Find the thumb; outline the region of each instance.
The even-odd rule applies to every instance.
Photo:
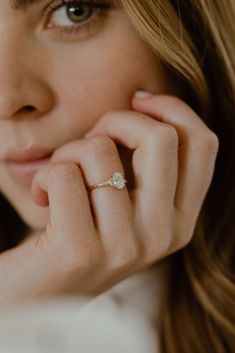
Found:
[[[43,166],[35,175],[32,181],[31,189],[31,193],[33,201],[40,206],[45,207],[49,206],[48,191],[48,187],[49,181],[50,171],[52,167],[51,164],[49,165]]]

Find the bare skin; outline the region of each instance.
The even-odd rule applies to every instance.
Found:
[[[0,185],[1,191],[32,230],[32,234],[19,246],[0,255],[0,278],[3,285],[0,301],[4,306],[34,298],[67,294],[95,296],[126,277],[159,261],[186,245],[191,239],[198,215],[212,178],[218,147],[218,138],[191,109],[180,99],[171,95],[172,88],[156,57],[138,36],[120,9],[113,9],[108,18],[96,25],[94,29],[68,39],[48,30],[39,30],[35,23],[42,5],[38,4],[20,14],[9,8],[9,1],[5,0],[0,17],[1,32],[0,43],[0,126],[1,158],[10,147],[26,144],[32,140],[48,146],[56,147],[51,163],[39,170],[34,177],[31,187],[22,186],[10,177],[4,162],[0,162]],[[87,186],[108,179],[116,169],[125,173],[128,180],[127,188],[118,191],[108,186],[87,192]],[[137,89],[155,92],[150,98],[143,99],[131,97]],[[28,52],[27,60],[20,55],[19,40],[23,35],[25,48]],[[124,146],[126,153],[120,154],[115,143]],[[34,106],[34,111],[28,112],[23,109],[27,105]],[[63,13],[54,20],[64,21]],[[20,58],[16,67],[14,57]],[[95,55],[96,60],[88,60]]]

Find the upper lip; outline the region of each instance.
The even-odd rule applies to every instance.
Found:
[[[16,162],[20,163],[26,162],[33,161],[44,158],[48,156],[48,157],[54,152],[55,148],[52,148],[44,146],[34,144],[29,147],[23,148],[13,148],[8,151],[3,159],[7,162]]]

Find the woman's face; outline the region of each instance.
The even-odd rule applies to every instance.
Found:
[[[43,229],[48,222],[49,208],[40,207],[32,201],[30,185],[25,185],[15,180],[9,173],[3,158],[11,148],[21,148],[31,143],[49,147],[57,148],[72,140],[83,138],[84,133],[91,128],[106,111],[117,109],[131,109],[130,100],[135,90],[147,90],[157,93],[167,93],[168,87],[163,71],[155,56],[138,35],[124,12],[110,1],[105,1],[110,8],[100,10],[94,7],[90,8],[87,1],[75,1],[51,0],[17,1],[19,6],[15,9],[10,0],[1,0],[0,23],[0,189],[26,223],[33,229]],[[30,105],[31,109],[24,108]]]

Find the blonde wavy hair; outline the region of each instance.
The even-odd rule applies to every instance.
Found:
[[[235,0],[120,0],[120,4],[141,36],[151,47],[180,88],[181,96],[199,115],[216,134],[221,141],[213,179],[199,216],[192,240],[186,247],[171,256],[171,264],[168,293],[164,303],[162,322],[160,333],[161,341],[161,353],[223,353],[234,352],[235,342],[235,287],[234,274],[235,264],[234,260],[235,238],[235,85]]]
[[[170,256],[169,287],[165,299],[160,333],[161,343],[161,353],[234,353],[235,341],[235,280],[234,276],[235,264],[234,260],[235,236],[235,100],[235,0],[119,0],[118,4],[127,14],[137,31],[150,46],[179,87],[180,96],[188,103],[218,136],[220,145],[213,179],[201,210],[191,242],[181,250]],[[15,211],[7,202],[0,194],[1,221],[0,226],[0,251],[16,246],[23,234],[24,224]]]

